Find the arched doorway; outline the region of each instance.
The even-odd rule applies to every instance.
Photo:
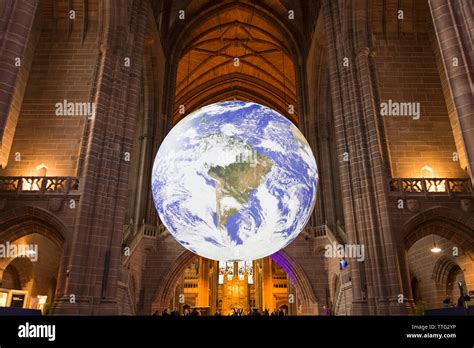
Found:
[[[411,275],[411,288],[413,297],[417,306],[432,309],[450,306],[456,306],[462,290],[466,293],[474,290],[474,285],[471,281],[474,275],[474,236],[472,235],[473,227],[469,225],[472,220],[466,219],[461,212],[439,207],[436,207],[418,214],[410,219],[405,226],[406,233],[404,237],[408,268]]]
[[[251,265],[244,262],[231,262],[225,263],[204,259],[186,250],[178,258],[171,269],[161,283],[153,299],[152,312],[161,312],[166,309],[181,309],[185,306],[196,307],[204,314],[213,314],[218,311],[222,314],[227,315],[239,308],[246,313],[255,308],[263,312],[266,308],[270,312],[274,309],[284,308],[287,314],[294,315],[317,314],[317,301],[310,284],[303,270],[283,251],[266,258],[253,261]]]
[[[54,300],[59,271],[63,255],[66,230],[60,221],[48,212],[38,208],[26,207],[9,211],[0,216],[0,248],[5,257],[0,258],[0,306],[7,307],[16,307],[41,310],[43,314],[48,314]]]

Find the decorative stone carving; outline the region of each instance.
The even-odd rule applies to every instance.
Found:
[[[418,200],[416,199],[408,199],[407,202],[407,207],[410,212],[415,213],[419,211],[420,209],[420,204]]]
[[[473,210],[473,204],[471,199],[461,199],[460,203],[461,207],[461,209],[465,212],[472,212]]]
[[[62,208],[63,204],[63,200],[60,198],[50,198],[48,202],[48,209],[53,212],[58,212],[63,209]]]

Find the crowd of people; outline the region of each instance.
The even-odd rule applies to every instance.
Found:
[[[196,308],[191,309],[186,307],[183,311],[183,316],[200,316],[202,315],[201,311]],[[180,311],[176,308],[175,307],[172,311],[168,308],[164,310],[163,310],[161,314],[161,316],[181,316],[181,315]],[[157,311],[152,315],[156,316],[160,315],[159,311]]]
[[[228,316],[285,316],[286,314],[283,309],[275,309],[270,313],[268,309],[260,310],[257,308],[253,308],[246,312],[240,308],[232,308]],[[200,310],[196,308],[184,308],[182,315],[176,307],[172,311],[168,308],[161,312],[161,317],[162,316],[201,316],[202,314]],[[214,314],[214,316],[222,316],[222,312],[218,309]],[[159,316],[160,312],[156,311],[153,315],[155,316]]]
[[[280,308],[281,309],[274,309],[271,313],[266,309],[262,311],[257,308],[250,309],[246,314],[243,309],[236,308],[232,308],[230,313],[229,316],[285,316],[285,311]],[[215,314],[215,316],[217,316],[221,315],[219,310],[217,310]]]

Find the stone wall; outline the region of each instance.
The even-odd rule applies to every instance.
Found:
[[[384,116],[383,119],[390,156],[392,177],[444,177],[466,177],[467,173],[461,168],[459,160],[453,161],[453,153],[457,151],[449,116],[433,49],[428,33],[419,33],[415,35],[406,35],[402,38],[394,38],[387,41],[380,35],[375,36],[375,58],[380,94],[380,102],[386,102],[390,99],[394,102],[410,102],[419,103],[420,107],[419,120],[409,116]],[[427,165],[432,168],[432,172],[421,169]]]
[[[52,28],[46,28],[42,31],[33,55],[33,61],[26,88],[8,162],[3,175],[19,176],[36,175],[36,167],[43,163],[48,167],[47,175],[52,176],[72,176],[76,175],[83,132],[87,115],[56,115],[56,103],[64,103],[64,100],[71,103],[78,103],[91,102],[91,93],[94,87],[96,68],[98,64],[99,52],[97,38],[97,28],[90,28],[84,39],[81,29],[73,30],[69,36],[62,32],[57,32]]]

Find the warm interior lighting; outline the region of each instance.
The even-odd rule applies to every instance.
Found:
[[[433,170],[431,166],[427,165],[426,165],[421,168],[422,174],[425,171],[430,173],[429,177],[430,176],[433,176]]]
[[[432,249],[431,247],[431,252],[433,253],[437,253],[441,252],[441,249],[436,245],[438,244],[434,243]]]
[[[27,178],[29,179],[23,179],[22,184],[22,191],[40,191],[40,187],[41,185],[42,179],[38,180],[34,180],[31,178]]]
[[[425,181],[426,189],[430,192],[446,192],[446,180],[440,179],[431,179],[436,177],[434,173],[434,171],[432,167],[428,165],[424,165],[421,169],[422,174],[423,178]]]
[[[426,182],[427,187],[429,192],[446,192],[446,188],[445,186],[446,184],[446,180],[433,180],[427,179]]]
[[[36,176],[46,176],[48,168],[43,162],[36,167]]]

